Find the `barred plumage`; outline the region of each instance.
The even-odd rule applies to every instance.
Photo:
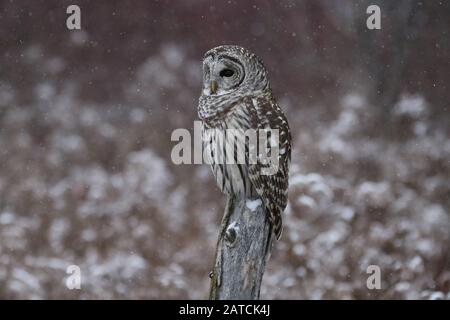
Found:
[[[204,80],[202,94],[199,101],[199,116],[203,122],[203,133],[202,137],[206,154],[210,159],[212,170],[219,188],[226,194],[240,197],[251,198],[258,197],[262,199],[272,225],[274,234],[279,240],[282,230],[282,213],[287,205],[288,175],[291,152],[291,137],[287,119],[273,97],[265,68],[260,59],[255,55],[243,48],[235,46],[221,46],[206,52],[204,60]],[[273,130],[271,138],[267,140],[268,145],[273,146],[272,137],[277,129],[279,134],[275,146],[279,152],[277,156],[278,165],[272,175],[264,174],[264,170],[270,170],[273,163],[266,164],[262,161],[260,148],[258,149],[256,161],[252,161],[251,155],[261,141],[261,137],[257,136],[256,144],[246,140],[246,133],[248,129],[261,130]],[[226,156],[230,156],[233,161],[227,162]],[[241,155],[244,161],[237,161]],[[232,136],[228,136],[232,130]]]

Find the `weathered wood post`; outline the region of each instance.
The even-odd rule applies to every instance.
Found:
[[[211,279],[210,295],[210,299],[259,299],[261,283],[265,269],[266,263],[270,255],[272,241],[271,226],[263,205],[260,199],[239,199],[229,196],[221,225],[217,244],[214,267],[210,275]]]

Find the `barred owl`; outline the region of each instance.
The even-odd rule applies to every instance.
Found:
[[[287,120],[272,94],[266,70],[261,60],[255,55],[242,47],[225,45],[217,47],[208,51],[205,55],[203,61],[203,86],[201,95],[199,99],[198,114],[202,122],[202,139],[205,156],[209,158],[212,170],[218,186],[222,192],[230,196],[249,198],[260,198],[267,214],[274,234],[278,240],[281,236],[282,230],[282,215],[287,203],[288,175],[291,153],[291,135]],[[276,144],[277,156],[277,166],[271,174],[263,174],[263,168],[274,164],[261,163],[260,158],[260,146],[254,146],[244,136],[244,132],[249,129],[260,130],[275,129],[278,133]],[[235,129],[233,138],[219,139],[219,135],[230,129]],[[225,158],[225,154],[233,154],[232,161],[216,161]],[[250,161],[250,153],[256,149],[256,161]],[[243,154],[244,161],[235,161]],[[267,145],[273,145],[273,140],[268,139]],[[240,143],[232,144],[231,141]]]

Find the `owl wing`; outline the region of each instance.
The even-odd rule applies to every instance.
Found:
[[[271,96],[265,96],[252,99],[251,103],[253,123],[252,126],[258,130],[265,129],[278,129],[279,135],[278,148],[279,146],[278,167],[275,173],[271,175],[263,174],[263,169],[268,168],[268,164],[262,164],[259,161],[255,164],[248,163],[249,178],[257,193],[261,197],[268,212],[276,238],[280,239],[282,231],[282,213],[287,206],[289,165],[291,158],[291,136],[289,126],[285,115],[275,101]]]

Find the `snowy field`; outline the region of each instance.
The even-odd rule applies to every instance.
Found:
[[[359,83],[361,72],[350,67],[346,44],[348,34],[334,34],[333,40],[321,42],[319,24],[328,28],[338,22],[324,23],[319,13],[336,11],[319,0],[316,10],[301,10],[303,15],[315,21],[315,28],[297,24],[298,18],[290,12],[315,5],[305,0],[299,9],[287,1],[284,6],[273,11],[273,15],[258,13],[251,19],[245,15],[239,18],[254,26],[239,25],[223,26],[208,38],[201,22],[198,35],[189,28],[190,41],[178,41],[184,24],[194,24],[186,14],[164,37],[143,27],[117,22],[127,34],[122,42],[101,43],[101,33],[89,29],[59,37],[61,44],[41,36],[2,33],[6,40],[0,47],[4,73],[0,74],[0,299],[201,299],[207,297],[210,270],[218,228],[225,200],[218,190],[206,165],[175,166],[170,159],[172,129],[184,127],[192,130],[201,83],[201,55],[208,47],[226,40],[248,46],[263,57],[273,77],[274,92],[289,120],[294,140],[288,204],[282,240],[277,243],[264,276],[261,297],[267,299],[450,299],[450,150],[448,106],[437,105],[439,100],[448,101],[448,80],[437,69],[449,70],[448,65],[434,65],[440,60],[432,56],[408,58],[430,66],[426,68],[436,87],[418,84],[415,75],[409,75],[413,87],[401,88],[387,104],[388,118],[380,111],[384,106],[372,99],[368,85]],[[66,267],[77,264],[81,271],[81,290],[69,290],[66,286]],[[378,265],[381,271],[381,290],[367,290],[368,265]],[[2,14],[33,10],[34,24],[41,9],[26,1],[20,10],[14,2],[4,2]],[[187,5],[181,3],[164,15],[161,10],[145,20],[175,21]],[[275,38],[282,35],[280,43],[293,53],[290,59],[276,63],[285,51],[253,39]],[[125,11],[129,15],[143,10],[143,3],[135,10],[114,5],[106,9],[106,13]],[[149,52],[135,57],[125,54],[146,43],[152,42]],[[232,38],[227,31],[243,29],[252,32],[248,38]],[[422,30],[431,37],[443,26],[439,23]],[[26,31],[27,18],[18,25],[11,19],[5,23]],[[221,21],[210,8],[197,16],[211,14],[213,22]],[[427,52],[428,41],[417,42],[419,52]],[[446,42],[438,42],[442,50],[449,50],[448,33]],[[210,7],[201,1],[190,9]],[[245,2],[233,6],[250,8],[254,5]],[[94,19],[86,14],[86,23],[94,25]],[[346,12],[340,12],[340,19],[347,20]],[[107,50],[115,52],[115,57],[108,58]],[[427,13],[430,17],[437,12],[432,8]],[[343,65],[334,65],[342,57]],[[331,51],[338,46],[339,54]]]

